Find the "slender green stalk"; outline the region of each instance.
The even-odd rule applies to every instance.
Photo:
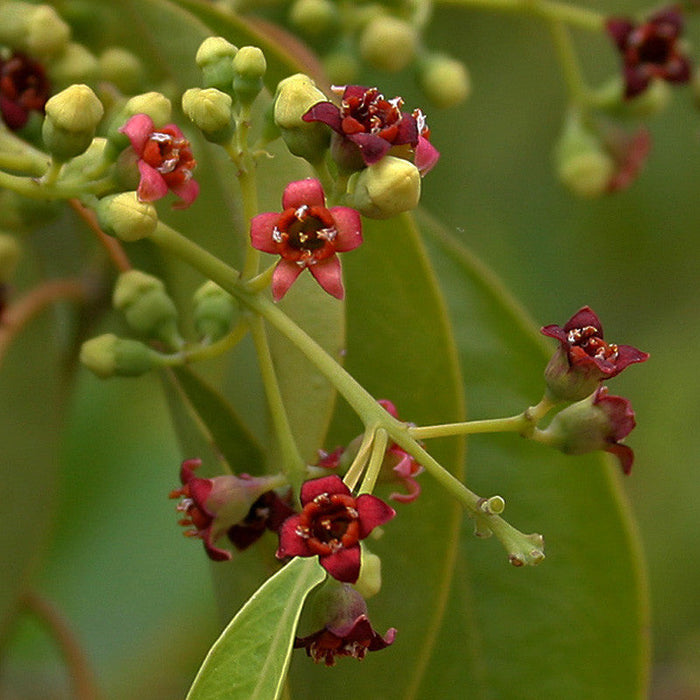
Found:
[[[353,491],[365,467],[374,439],[375,433],[375,429],[367,429],[364,434],[360,445],[358,451],[346,473],[344,479],[345,484]]]
[[[418,426],[409,428],[409,434],[416,439],[427,439],[431,438],[484,433],[509,432],[520,432],[529,426],[530,422],[523,414],[515,416],[493,419],[488,419],[427,426]]]
[[[379,475],[386,451],[388,440],[388,436],[387,431],[383,428],[377,428],[371,454],[364,479],[359,490],[360,493],[372,493]]]
[[[586,107],[589,90],[585,83],[576,52],[568,29],[560,19],[551,19],[548,24],[562,69],[570,101],[580,107]]]

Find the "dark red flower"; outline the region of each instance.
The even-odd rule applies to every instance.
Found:
[[[119,131],[127,135],[138,158],[138,167],[141,177],[137,192],[139,199],[146,202],[155,201],[165,196],[169,189],[183,201],[174,208],[186,208],[194,202],[199,192],[199,184],[191,177],[196,164],[190,144],[178,127],[172,123],[156,130],[152,118],[145,114],[135,114]]]
[[[185,536],[202,538],[207,554],[212,560],[221,561],[230,559],[232,554],[228,551],[214,546],[214,542],[229,531],[233,526],[242,523],[250,512],[252,506],[263,494],[280,485],[280,476],[259,477],[226,475],[209,478],[200,478],[195,476],[194,471],[202,464],[200,459],[190,459],[182,463],[180,473],[182,487],[170,493],[170,498],[181,498],[177,510],[185,515],[179,520],[179,524],[187,528],[184,532]]]
[[[387,101],[377,88],[368,88],[356,85],[348,85],[334,90],[342,93],[340,107],[328,101],[318,103],[310,108],[302,117],[305,122],[321,122],[327,124],[335,133],[331,146],[334,158],[347,170],[358,170],[381,160],[392,148],[406,146],[412,151],[412,159],[423,176],[437,163],[440,154],[429,141],[430,132],[423,114],[419,109],[410,114],[400,111],[404,101],[399,96]]]
[[[687,83],[691,76],[691,66],[689,61],[683,54],[678,42],[683,30],[683,18],[679,8],[669,7],[656,12],[645,22],[636,24],[625,18],[609,18],[606,23],[606,30],[617,46],[623,58],[623,75],[625,83],[625,97],[631,98],[643,92],[648,86],[652,78],[659,78],[672,83]]]
[[[586,397],[596,389],[600,382],[614,377],[631,364],[646,361],[650,355],[631,346],[608,343],[603,339],[603,328],[597,316],[588,306],[581,308],[562,328],[554,324],[543,327],[540,331],[545,335],[557,339],[560,345],[550,361],[545,371],[545,377],[548,388],[553,397],[562,400],[578,400]]]
[[[343,584],[343,589],[333,596],[330,603],[326,605],[325,617],[327,621],[321,629],[311,635],[295,638],[294,648],[305,648],[307,655],[317,663],[323,662],[327,666],[335,666],[335,657],[349,656],[362,660],[368,651],[381,650],[392,644],[397,631],[391,627],[384,637],[374,631],[367,615],[367,606],[361,595],[347,584]]]
[[[295,512],[289,503],[289,499],[284,500],[274,491],[268,491],[259,497],[251,507],[245,518],[239,523],[231,527],[227,533],[230,540],[239,551],[245,550],[260,538],[266,530],[277,533],[283,522]]]
[[[282,202],[283,211],[279,213],[263,213],[253,217],[250,230],[251,244],[255,249],[282,256],[272,276],[272,293],[275,300],[281,299],[306,267],[325,291],[337,298],[343,298],[344,292],[342,281],[341,263],[336,254],[354,249],[362,243],[361,220],[358,212],[348,207],[325,208],[325,196],[320,181],[308,178],[288,184],[284,191]]]
[[[374,528],[387,522],[394,517],[395,511],[378,498],[370,494],[362,494],[356,498],[338,476],[332,475],[304,482],[302,486],[301,495],[302,512],[287,519],[279,530],[279,547],[277,553],[277,558],[300,556],[304,557],[319,556],[319,563],[337,580],[350,583],[356,582],[359,575],[361,559],[360,540],[366,538]]]
[[[30,111],[44,112],[44,106],[50,95],[50,85],[42,65],[23,54],[17,52],[4,59],[0,59],[0,113],[5,124],[12,130],[18,130],[26,124]]]

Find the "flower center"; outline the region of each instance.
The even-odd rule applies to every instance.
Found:
[[[642,33],[639,39],[637,50],[640,63],[650,63],[656,65],[663,65],[667,63],[671,54],[672,44],[669,38],[659,33],[657,29],[652,31]]]
[[[16,52],[6,60],[0,60],[0,95],[6,100],[2,108],[3,116],[8,126],[12,129],[22,128],[27,120],[29,110],[43,111],[50,91],[49,83],[43,68],[40,64],[24,55]]]
[[[285,210],[280,216],[279,220],[272,233],[273,240],[279,245],[281,255],[286,259],[291,260],[302,266],[311,265],[332,255],[335,251],[333,243],[338,233],[330,211],[324,207],[303,205],[297,208]]]
[[[159,172],[170,186],[184,183],[192,177],[192,171],[196,164],[191,149],[189,141],[171,132],[167,126],[160,131],[156,131],[151,134],[143,152],[143,160]]]
[[[600,337],[598,329],[594,326],[587,326],[570,330],[567,338],[570,345],[580,347],[590,356],[597,359],[613,362],[618,358],[618,346],[615,344],[608,344]]]
[[[390,142],[402,118],[401,109],[403,102],[402,98],[397,97],[387,101],[376,88],[370,88],[360,96],[355,95],[345,98],[341,103],[340,112],[345,133],[353,133],[364,132],[383,135],[381,136]]]
[[[341,549],[356,545],[359,539],[359,517],[355,505],[355,500],[352,496],[343,494],[321,494],[305,506],[301,514],[299,524],[297,528],[297,534],[307,540],[308,547],[318,555],[327,555],[336,552]]]

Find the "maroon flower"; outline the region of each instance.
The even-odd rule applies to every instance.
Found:
[[[50,85],[42,65],[23,54],[15,52],[6,59],[0,59],[0,113],[5,124],[12,130],[18,130],[26,124],[31,111],[43,112],[45,104],[50,94]]]
[[[127,135],[138,158],[138,167],[141,177],[137,192],[140,200],[147,202],[155,201],[165,196],[169,189],[182,200],[173,208],[187,208],[194,202],[199,192],[199,185],[192,177],[192,172],[196,165],[190,144],[178,127],[172,123],[156,130],[152,119],[147,114],[137,114],[130,118],[119,131]]]
[[[402,146],[412,152],[412,159],[423,176],[437,163],[440,154],[429,141],[430,132],[423,114],[419,109],[410,114],[400,111],[404,101],[399,96],[388,100],[375,88],[367,88],[355,85],[348,85],[334,90],[342,93],[340,108],[329,101],[318,103],[310,108],[303,117],[304,121],[326,123],[335,133],[331,145],[334,158],[349,171],[358,170],[379,161],[393,148],[398,147],[397,155],[402,155]]]
[[[248,513],[241,522],[232,526],[228,531],[228,537],[239,551],[245,550],[260,538],[266,530],[277,533],[283,522],[295,512],[289,503],[289,499],[283,499],[274,491],[268,491],[259,497],[251,507]]]
[[[304,482],[302,486],[301,495],[302,512],[287,519],[279,530],[280,541],[277,555],[279,559],[296,556],[309,557],[318,555],[320,564],[337,580],[350,583],[356,582],[359,575],[361,559],[360,540],[365,539],[374,528],[387,522],[394,517],[395,511],[377,497],[369,494],[363,494],[356,498],[338,476],[332,475]]]
[[[562,410],[553,418],[548,428],[541,432],[542,440],[568,454],[583,454],[599,450],[603,450],[615,455],[618,459],[624,473],[629,475],[634,459],[633,449],[620,443],[632,430],[636,425],[634,412],[629,401],[622,397],[609,395],[607,387],[600,385],[593,395]]]
[[[231,553],[213,545],[215,541],[229,532],[230,528],[245,521],[250,512],[251,507],[263,494],[280,485],[280,476],[259,477],[226,475],[210,478],[197,478],[193,472],[202,464],[200,459],[190,459],[182,463],[180,473],[182,487],[170,493],[170,498],[181,498],[176,510],[184,514],[179,524],[187,528],[184,532],[185,536],[202,538],[208,556],[216,562],[231,559]]]
[[[648,86],[652,78],[659,78],[672,83],[684,83],[689,81],[691,74],[690,62],[683,54],[678,42],[683,30],[683,17],[678,8],[671,7],[656,12],[644,23],[636,24],[625,18],[609,18],[606,24],[606,30],[617,46],[622,56],[626,98],[631,98],[643,92]]]
[[[317,663],[323,662],[327,666],[335,666],[335,656],[349,656],[362,660],[367,652],[383,649],[392,644],[397,631],[391,627],[384,637],[374,631],[367,615],[367,606],[361,595],[347,584],[343,584],[341,589],[326,606],[326,623],[320,630],[308,636],[295,638],[294,648],[305,648],[307,655]]]
[[[562,327],[552,324],[540,329],[543,334],[558,340],[560,345],[550,361],[545,371],[545,378],[549,391],[554,398],[562,400],[578,400],[584,398],[593,392],[601,381],[614,377],[631,364],[646,361],[650,355],[631,346],[608,343],[603,339],[603,328],[597,316],[588,306],[581,309]]]
[[[284,191],[282,201],[283,211],[279,213],[263,213],[252,218],[250,234],[252,246],[260,251],[281,255],[272,277],[272,293],[276,301],[282,298],[299,275],[307,267],[324,290],[336,298],[342,299],[344,295],[341,265],[336,253],[352,250],[362,243],[361,220],[358,212],[347,207],[325,208],[325,197],[320,181],[309,178],[288,184]]]

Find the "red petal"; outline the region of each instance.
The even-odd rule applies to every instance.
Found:
[[[251,221],[250,234],[252,247],[261,251],[274,254],[278,253],[277,245],[273,239],[273,231],[280,217],[279,213],[269,212],[254,216]]]
[[[337,106],[330,102],[320,102],[313,106],[302,116],[302,120],[306,122],[312,122],[317,121],[327,124],[330,128],[339,133],[342,133],[340,111]]]
[[[303,180],[292,182],[285,188],[282,201],[283,209],[293,208],[295,209],[303,205],[312,206],[325,206],[325,195],[323,189],[319,180],[312,178],[308,178]]]
[[[360,539],[366,538],[373,529],[389,521],[396,515],[396,511],[380,499],[370,494],[362,494],[356,500],[356,506],[359,514],[360,530]]]
[[[355,546],[348,548],[342,548],[330,555],[319,557],[320,563],[332,577],[339,581],[349,583],[355,583],[359,576],[361,561],[361,553],[360,546],[356,544]]]
[[[357,247],[363,242],[361,230],[361,218],[359,212],[348,207],[332,207],[330,212],[335,222],[337,234],[333,242],[336,251],[341,252],[345,252],[353,249]]]
[[[272,293],[275,301],[279,301],[286,293],[293,283],[301,273],[304,268],[291,261],[284,260],[280,260],[273,273],[272,282]]]
[[[336,255],[332,256],[314,265],[309,267],[309,269],[314,277],[325,291],[336,298],[343,299],[344,295],[344,290],[342,282],[342,271],[340,261]]]
[[[141,177],[137,192],[139,200],[146,202],[152,202],[162,198],[167,194],[168,190],[167,184],[161,174],[143,160],[138,160],[138,167]]]
[[[301,489],[300,498],[302,505],[305,505],[313,500],[318,496],[322,494],[336,494],[351,495],[350,489],[345,485],[340,477],[336,475],[329,475],[329,476],[311,480],[304,482]]]
[[[616,456],[619,461],[624,474],[628,475],[631,471],[634,459],[634,454],[632,449],[625,445],[617,444],[612,444],[604,449],[606,451]]]
[[[184,184],[173,187],[172,188],[173,193],[180,198],[182,202],[177,202],[173,204],[173,208],[178,209],[183,209],[189,207],[196,199],[199,193],[199,185],[194,179],[188,179]]]
[[[304,557],[313,556],[306,543],[306,540],[296,532],[300,519],[299,514],[291,517],[284,522],[279,531],[279,546],[275,556],[280,559],[287,557],[300,556]]]
[[[133,148],[139,156],[142,155],[145,146],[155,127],[152,118],[145,114],[136,114],[130,118],[124,126],[119,129],[120,132],[125,134],[129,139]]]
[[[434,166],[437,162],[440,156],[439,151],[431,144],[429,140],[424,137],[420,137],[415,152],[415,165],[422,177],[428,173]]]

